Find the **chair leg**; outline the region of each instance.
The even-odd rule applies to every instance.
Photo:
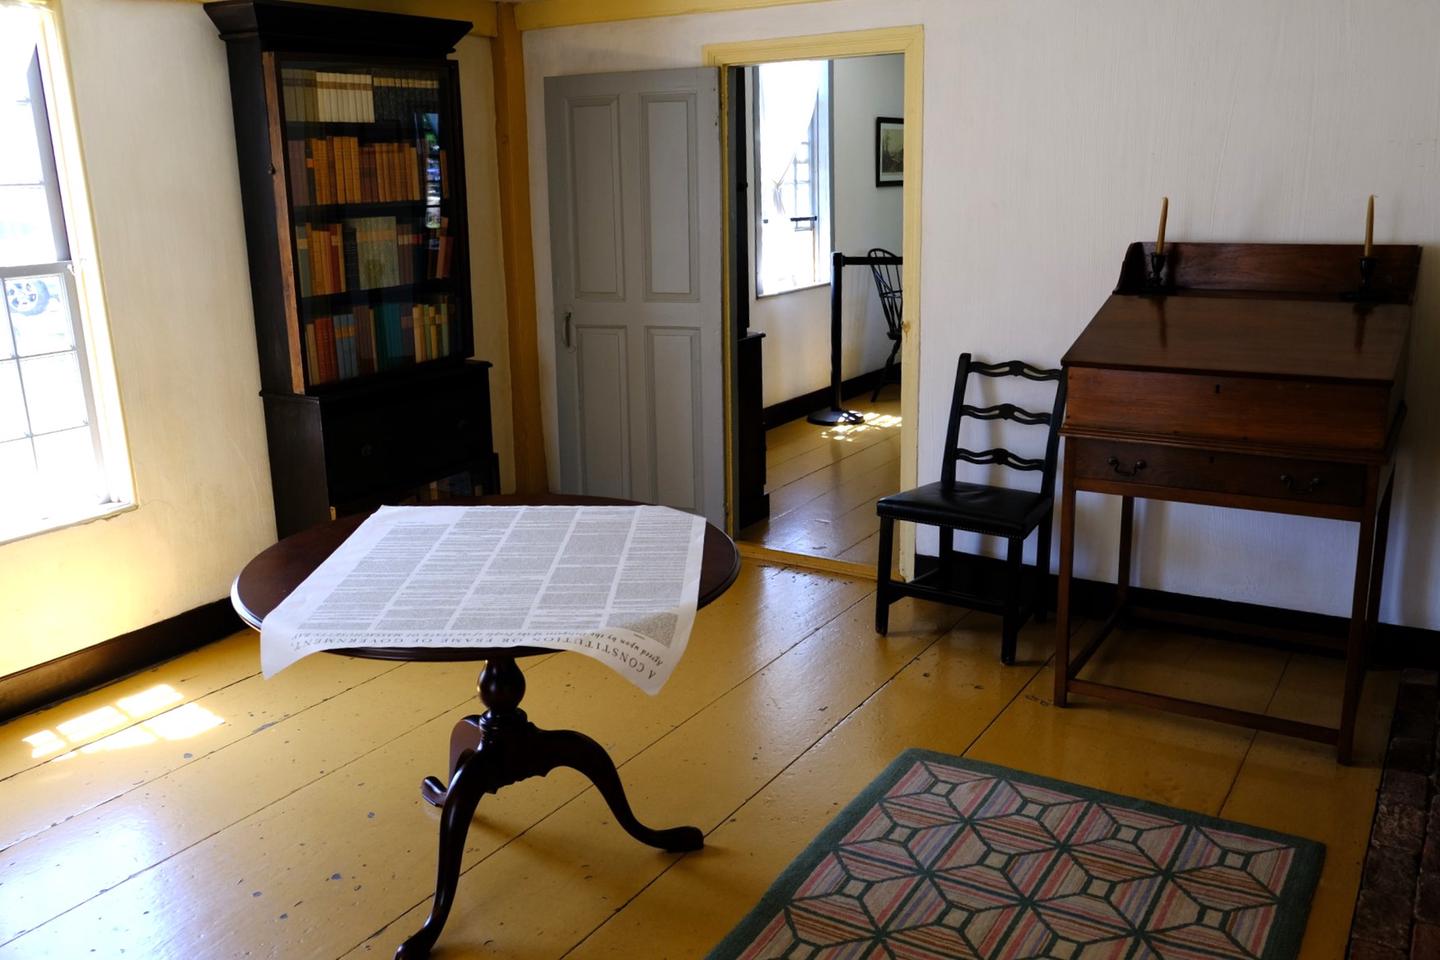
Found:
[[[1007,666],[1015,663],[1017,639],[1020,626],[1020,601],[1023,548],[1024,538],[1010,538],[1008,542],[1006,587],[1002,631],[1001,662]]]
[[[877,633],[885,636],[888,632],[888,617],[889,607],[892,601],[889,588],[890,584],[891,558],[893,547],[893,518],[881,517],[877,562],[875,626]]]
[[[881,391],[890,381],[890,373],[892,369],[893,362],[898,352],[900,345],[898,339],[894,344],[884,364],[879,382],[872,394],[871,402],[878,400],[878,396]]]
[[[1036,622],[1045,622],[1048,617],[1050,595],[1050,559],[1053,513],[1053,509],[1042,519],[1039,529],[1037,544],[1034,611]]]
[[[942,586],[949,586],[952,581],[952,570],[954,559],[954,528],[948,527],[942,527],[939,531],[939,578]]]

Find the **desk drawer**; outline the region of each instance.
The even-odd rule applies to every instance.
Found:
[[[1356,464],[1255,456],[1154,445],[1070,438],[1066,454],[1074,459],[1075,476],[1080,478],[1142,484],[1231,495],[1345,506],[1363,506],[1366,467]]]

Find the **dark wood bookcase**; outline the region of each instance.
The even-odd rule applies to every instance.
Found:
[[[498,491],[498,464],[493,448],[488,378],[490,363],[474,358],[458,66],[448,57],[471,23],[270,0],[223,0],[204,5],[227,47],[272,482],[279,535],[382,502],[406,502],[440,495]]]

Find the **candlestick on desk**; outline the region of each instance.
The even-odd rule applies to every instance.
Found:
[[[1166,259],[1164,251],[1166,222],[1168,214],[1168,196],[1162,198],[1162,206],[1155,249],[1149,256],[1150,271],[1148,279],[1148,285],[1151,291],[1163,295],[1164,290],[1163,277]]]
[[[1374,205],[1375,195],[1370,195],[1368,199],[1363,256],[1367,258],[1372,257],[1374,213]],[[1162,238],[1163,236],[1163,214],[1162,216]]]

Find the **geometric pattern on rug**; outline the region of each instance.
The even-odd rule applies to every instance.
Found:
[[[908,750],[787,872],[757,908],[710,957],[744,960],[1016,960],[1278,960],[1296,955],[1323,853],[1321,844],[944,755]]]

